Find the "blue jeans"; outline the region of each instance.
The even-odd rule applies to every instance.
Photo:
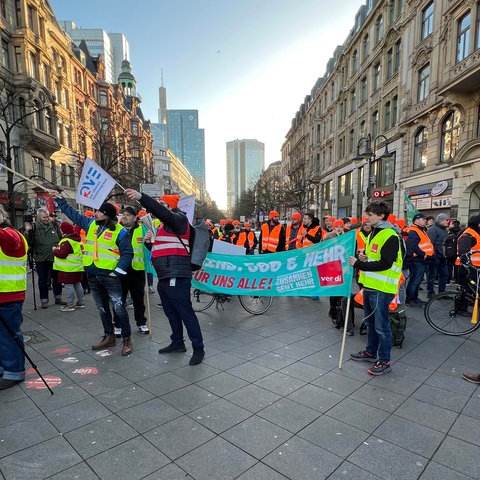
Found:
[[[123,338],[130,337],[131,330],[128,313],[123,304],[122,297],[122,290],[121,281],[118,276],[100,275],[94,275],[88,274],[88,283],[97,309],[101,318],[105,335],[110,335],[114,333],[112,317],[110,309],[110,304],[112,305],[115,315],[119,322]]]
[[[438,292],[444,292],[446,288],[446,284],[449,277],[449,273],[446,258],[439,258],[436,254],[431,261],[428,271],[427,288],[427,292],[431,293],[435,293],[434,282],[438,277]]]
[[[158,280],[157,288],[162,304],[164,312],[168,319],[172,330],[171,339],[173,345],[180,346],[184,346],[183,325],[184,325],[194,350],[203,348],[204,345],[201,331],[197,316],[193,310],[190,297],[191,282],[191,278],[175,278],[175,286],[170,286],[171,278]]]
[[[23,380],[25,377],[25,358],[24,354],[17,343],[12,337],[12,333],[16,336],[21,345],[24,346],[23,335],[21,329],[21,325],[23,321],[22,311],[23,301],[0,304],[0,374],[3,374],[3,379],[12,380]],[[11,333],[5,328],[4,323],[11,332]]]
[[[378,351],[378,359],[382,362],[389,362],[392,343],[392,337],[390,323],[388,315],[389,313],[389,305],[395,295],[365,288],[363,294],[364,316],[364,322],[367,327],[367,342],[366,351],[376,357]]]
[[[414,301],[418,299],[418,290],[423,278],[425,271],[426,266],[424,260],[417,260],[413,259],[409,264],[410,275],[406,289],[406,302],[408,303]]]
[[[41,303],[48,303],[49,297],[48,290],[49,283],[51,279],[52,282],[52,287],[55,300],[56,299],[61,299],[62,291],[62,285],[58,283],[58,274],[56,270],[53,270],[53,261],[47,261],[43,262],[36,262],[36,268],[38,279],[38,286],[40,295]]]

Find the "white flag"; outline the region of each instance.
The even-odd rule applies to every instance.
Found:
[[[195,208],[195,202],[196,196],[195,194],[191,194],[191,195],[180,198],[178,204],[178,208],[184,212],[185,212],[188,219],[190,223],[193,223],[194,212]]]
[[[92,160],[90,158],[86,158],[83,168],[81,177],[79,182],[76,199],[76,203],[98,209],[102,204],[117,182],[105,171]]]

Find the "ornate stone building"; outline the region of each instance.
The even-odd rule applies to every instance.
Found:
[[[418,209],[426,214],[447,213],[465,223],[469,215],[480,212],[480,141],[479,112],[480,90],[480,7],[477,1],[370,0],[357,11],[354,26],[344,44],[338,47],[327,65],[326,72],[316,83],[295,116],[282,148],[282,168],[291,181],[306,185],[315,185],[312,198],[319,216],[360,216],[369,198],[381,198],[389,202],[396,216],[404,216],[404,199],[407,194]]]
[[[139,105],[141,100],[136,94],[133,76],[124,75],[116,86],[106,83],[102,57],[92,58],[85,44],[76,46],[60,27],[47,0],[0,0],[1,55],[0,60],[0,150],[2,162],[16,171],[48,187],[56,186],[64,190],[66,196],[74,203],[76,188],[84,159],[89,156],[103,166],[126,187],[153,181],[153,149],[149,122],[144,119]],[[0,176],[0,201],[10,209],[17,224],[21,224],[22,215],[42,205],[53,206],[40,188],[33,188],[18,175],[7,175],[4,171]],[[125,73],[131,75],[130,66],[126,64]]]

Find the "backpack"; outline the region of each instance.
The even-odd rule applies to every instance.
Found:
[[[459,236],[464,232],[462,230],[456,233],[449,233],[445,238],[442,244],[443,253],[447,260],[451,260],[457,258],[457,244]]]
[[[194,224],[190,226],[191,263],[192,271],[200,270],[210,248],[210,232],[204,220],[200,218],[197,218]]]
[[[403,307],[399,307],[397,310],[389,312],[389,317],[392,336],[392,346],[395,346],[402,349],[404,338],[405,338],[404,333],[406,329],[407,318]]]

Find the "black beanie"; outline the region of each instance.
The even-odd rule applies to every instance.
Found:
[[[124,208],[124,212],[126,212],[134,216],[138,215],[137,214],[137,212],[135,208],[131,206],[128,206]]]
[[[101,207],[97,210],[109,217],[110,219],[115,220],[117,217],[117,212],[115,206],[107,202],[106,202],[101,205]]]

